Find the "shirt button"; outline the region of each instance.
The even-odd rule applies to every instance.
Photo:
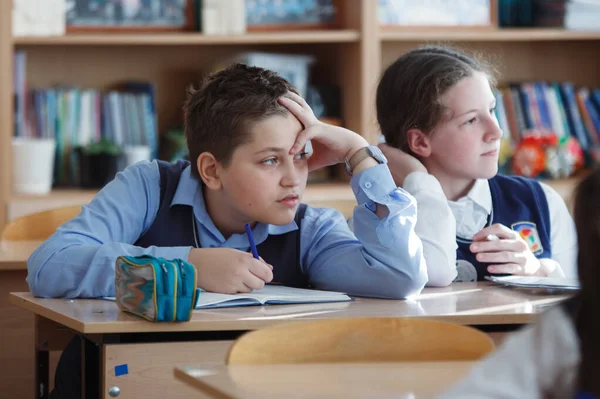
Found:
[[[364,186],[366,189],[370,189],[372,187],[372,183],[370,182],[366,182],[364,185]]]

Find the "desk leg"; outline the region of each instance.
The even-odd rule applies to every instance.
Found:
[[[35,377],[35,398],[48,398],[50,387],[50,373],[51,369],[50,364],[50,353],[53,351],[62,351],[73,336],[71,332],[63,326],[57,323],[36,314],[34,323],[35,333],[35,365],[34,369]]]
[[[49,392],[49,351],[38,347],[36,347],[35,352],[36,367],[35,370],[35,381],[36,397],[43,399],[48,399]]]
[[[101,345],[88,339],[84,336],[82,340],[82,353],[83,357],[82,366],[82,397],[85,399],[100,399],[100,388],[102,379],[100,373],[101,368],[100,365],[101,358],[100,353],[101,349]]]

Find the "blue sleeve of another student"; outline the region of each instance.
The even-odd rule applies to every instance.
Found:
[[[124,255],[138,256],[144,254],[150,254],[158,257],[187,259],[190,247],[155,247],[143,248],[132,245],[152,224],[157,213],[160,199],[160,177],[157,162],[143,162],[130,167],[119,173],[114,180],[105,186],[88,205],[83,206],[80,215],[63,225],[32,254],[27,262],[28,272],[27,281],[31,291],[36,296],[47,297],[90,298],[104,296],[114,296],[115,261],[117,256]]]
[[[414,230],[417,217],[416,201],[411,195],[396,186],[386,164],[369,168],[352,177],[351,185],[358,203],[354,211],[354,234],[349,228],[341,214],[334,210],[326,208],[307,208],[301,227],[301,244],[302,264],[312,285],[321,289],[346,292],[351,295],[398,299],[419,293],[427,282],[427,277],[421,242]],[[376,204],[386,206],[390,213],[381,219],[374,213]]]

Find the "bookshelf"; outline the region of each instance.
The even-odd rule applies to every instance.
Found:
[[[593,41],[600,40],[600,31],[566,31],[562,29],[543,28],[517,29],[510,28],[498,29],[481,29],[477,30],[459,29],[446,29],[442,28],[433,30],[414,29],[410,30],[402,29],[382,29],[379,35],[381,42],[408,41],[421,41],[425,40],[440,41],[466,41],[489,42],[523,42],[546,41],[558,41],[560,42],[578,40],[585,41]]]
[[[13,39],[13,44],[17,46],[70,46],[85,45],[102,46],[106,45],[123,46],[141,45],[150,46],[164,46],[223,45],[252,44],[341,43],[351,43],[360,41],[360,31],[353,29],[344,29],[342,30],[314,30],[294,32],[252,32],[241,35],[215,36],[206,36],[196,32],[184,33],[138,34],[74,34],[57,37],[21,37]]]
[[[393,29],[378,27],[375,0],[345,0],[341,12],[341,25],[339,29],[280,32],[258,32],[228,36],[206,36],[199,33],[103,34],[72,34],[61,37],[43,37],[11,38],[11,2],[0,2],[0,202],[0,228],[12,217],[49,206],[87,202],[96,192],[87,190],[59,189],[44,197],[14,195],[11,189],[11,139],[13,128],[12,79],[12,55],[17,50],[27,50],[27,79],[30,87],[45,87],[59,82],[102,90],[112,87],[116,82],[133,78],[154,82],[156,89],[156,102],[159,132],[163,132],[180,120],[185,88],[211,69],[216,61],[243,51],[261,51],[310,54],[317,59],[311,70],[315,83],[337,83],[342,89],[342,118],[345,126],[362,134],[371,142],[376,142],[377,130],[374,109],[374,91],[381,71],[402,53],[426,42],[448,42],[471,51],[483,53],[497,65],[502,76],[500,81],[569,80],[576,85],[600,87],[600,31],[566,31],[558,29],[503,29],[489,28],[457,29],[435,28]],[[333,183],[310,187],[306,199],[320,205],[335,205],[352,195],[344,183]],[[562,195],[568,197],[575,179],[550,183],[558,188]]]

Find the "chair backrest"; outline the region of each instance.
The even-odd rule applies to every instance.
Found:
[[[54,233],[58,227],[67,221],[75,217],[81,210],[81,205],[58,208],[26,215],[13,220],[8,223],[3,230],[0,240],[3,241],[44,240]]]
[[[346,318],[290,323],[261,329],[247,333],[236,340],[228,353],[227,364],[278,364],[313,363],[370,362],[431,361],[471,361],[479,359],[494,349],[493,341],[485,333],[470,327],[443,322],[406,318],[376,318]]]

